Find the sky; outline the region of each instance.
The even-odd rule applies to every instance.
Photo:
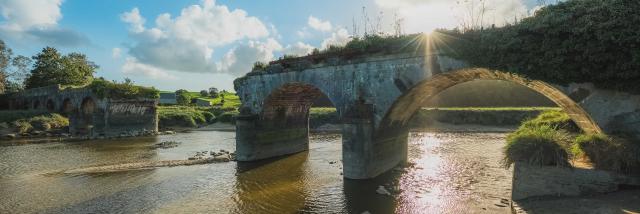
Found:
[[[268,62],[284,55],[306,55],[316,48],[321,49],[330,45],[344,45],[355,35],[361,35],[365,29],[364,13],[369,18],[368,30],[375,28],[388,33],[394,32],[394,24],[398,19],[403,33],[429,32],[437,28],[456,28],[464,20],[469,20],[470,11],[479,11],[483,2],[486,10],[482,25],[502,25],[515,19],[529,16],[538,6],[539,0],[325,0],[320,1],[282,0],[258,1],[250,0],[42,0],[0,0],[0,39],[4,40],[16,55],[33,56],[47,46],[55,47],[63,53],[78,52],[86,54],[90,60],[100,66],[96,75],[107,79],[119,81],[129,78],[139,85],[152,86],[162,90],[173,91],[179,89],[197,91],[213,87],[233,91],[233,80],[249,72],[256,61]]]

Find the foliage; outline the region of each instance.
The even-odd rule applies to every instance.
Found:
[[[263,62],[258,61],[256,62],[255,62],[253,66],[252,71],[264,70],[264,69],[269,65]]]
[[[201,90],[200,92],[200,96],[204,97],[208,97],[210,95],[208,90]]]
[[[102,78],[99,78],[92,81],[89,87],[97,96],[101,98],[120,99],[133,99],[142,98],[155,99],[159,98],[159,91],[153,87],[149,88],[149,87],[138,86],[134,85],[131,80],[127,79],[122,83],[115,82],[106,80]]]
[[[559,130],[547,125],[541,125],[543,126],[531,127],[524,127],[507,136],[507,144],[504,149],[505,157],[503,161],[505,167],[508,167],[516,162],[524,162],[532,165],[545,166],[569,166],[569,156],[565,149],[569,140],[568,134],[565,131]]]
[[[549,126],[555,129],[560,130],[564,130],[570,132],[579,132],[580,128],[572,121],[569,115],[559,110],[552,110],[548,111],[545,111],[533,119],[523,122],[522,125],[525,128],[530,128],[544,126]]]
[[[541,8],[534,16],[523,19],[520,23],[499,28],[481,29],[462,32],[455,30],[440,30],[433,34],[441,44],[442,48],[449,47],[443,51],[449,55],[466,61],[475,66],[507,71],[517,73],[530,78],[563,85],[572,82],[591,82],[602,88],[628,91],[634,93],[640,93],[640,55],[637,50],[640,46],[640,19],[637,11],[640,11],[640,1],[618,0],[571,0]]]
[[[187,90],[182,89],[175,91],[176,95],[176,100],[178,105],[183,105],[185,106],[190,104],[191,102],[192,97]]]
[[[0,93],[3,93],[5,89],[7,74],[7,69],[9,65],[10,60],[11,60],[12,51],[9,47],[8,48],[4,42],[5,41],[0,40]]]
[[[172,106],[170,107],[159,107],[158,112],[159,124],[160,128],[173,127],[197,127],[204,124],[208,121],[206,116],[202,113],[206,111],[194,107],[180,106]]]
[[[218,121],[226,123],[235,123],[235,118],[233,118],[239,114],[240,113],[236,110],[232,111],[225,112],[218,117]]]
[[[47,131],[53,129],[60,129],[69,126],[69,119],[59,114],[53,113],[40,112],[28,111],[11,111],[11,113],[7,112],[2,112],[2,122],[10,122],[11,126],[19,133],[25,133],[29,132],[33,130],[43,131]]]
[[[334,124],[339,123],[339,119],[335,108],[311,108],[309,114],[309,126],[312,128],[316,128],[325,124]]]
[[[640,143],[620,139],[614,139],[602,134],[591,134],[587,135],[580,135],[574,140],[574,144],[571,151],[578,157],[588,158],[593,163],[595,168],[600,169],[620,172],[625,173],[640,173]]]
[[[72,53],[62,56],[55,48],[47,47],[42,50],[42,52],[32,57],[35,62],[34,67],[26,81],[25,86],[27,89],[32,88],[41,87],[58,84],[63,85],[85,85],[93,80],[93,75],[98,67],[97,65],[87,59],[86,55],[78,53]]]

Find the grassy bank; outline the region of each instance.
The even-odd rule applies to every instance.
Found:
[[[523,122],[521,126],[514,132],[508,135],[504,152],[505,156],[504,163],[507,167],[516,162],[523,162],[534,165],[545,166],[570,166],[569,162],[578,161],[591,163],[597,169],[613,171],[630,174],[640,173],[640,143],[616,137],[610,137],[603,134],[584,134],[565,112],[554,110],[544,112],[535,118]]]
[[[218,122],[233,123],[233,117],[239,113],[234,108],[228,109],[214,107],[177,106],[158,106],[159,129],[164,129],[174,127],[194,128],[212,123]]]
[[[63,129],[69,126],[69,119],[59,114],[35,111],[0,111],[0,129],[6,130],[3,132],[12,132],[20,134],[29,133],[35,131],[47,132],[48,131]]]

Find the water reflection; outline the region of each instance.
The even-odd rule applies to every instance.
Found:
[[[509,196],[510,173],[499,167],[500,151],[504,138],[504,134],[428,133],[414,133],[410,135],[409,156],[410,166],[403,170],[395,170],[371,180],[347,180],[342,178],[341,135],[312,135],[310,151],[289,156],[252,163],[225,163],[112,173],[78,175],[50,174],[45,173],[90,165],[156,160],[184,159],[198,151],[219,149],[234,150],[234,132],[195,132],[175,135],[101,142],[28,144],[0,146],[0,193],[0,213],[202,213],[360,213],[367,211],[374,213],[462,213],[485,209],[489,212],[503,211],[492,205],[497,198]],[[169,149],[151,149],[151,145],[166,140],[182,141],[181,146]],[[395,194],[391,196],[376,194],[376,188],[383,186]]]

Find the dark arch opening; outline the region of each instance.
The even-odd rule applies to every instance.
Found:
[[[51,112],[52,111],[56,110],[55,109],[55,105],[53,100],[49,99],[48,99],[46,103],[46,109]]]
[[[76,129],[77,134],[82,135],[89,135],[92,133],[93,125],[94,120],[93,119],[94,113],[96,109],[96,104],[94,100],[90,97],[85,97],[82,101],[79,111],[78,118],[78,125]]]
[[[33,103],[33,109],[36,110],[40,108],[40,102],[41,101],[37,100]]]
[[[63,114],[68,115],[73,111],[73,106],[71,100],[69,98],[65,98],[62,103],[60,110]]]
[[[420,82],[397,99],[387,112],[378,127],[378,131],[395,126],[405,126],[411,117],[429,100],[443,91],[459,84],[479,80],[499,80],[506,81],[521,85],[531,89],[543,95],[565,111],[578,126],[582,130],[587,133],[602,133],[601,129],[584,109],[562,92],[554,87],[544,82],[535,80],[531,80],[509,73],[479,68],[470,68],[436,75],[429,79]]]
[[[300,128],[309,126],[309,118],[311,107],[315,105],[327,108],[334,106],[330,98],[318,88],[312,85],[303,83],[287,83],[273,91],[267,98],[264,103],[262,111],[260,115],[262,121],[266,122],[263,125],[271,127],[300,127]]]

